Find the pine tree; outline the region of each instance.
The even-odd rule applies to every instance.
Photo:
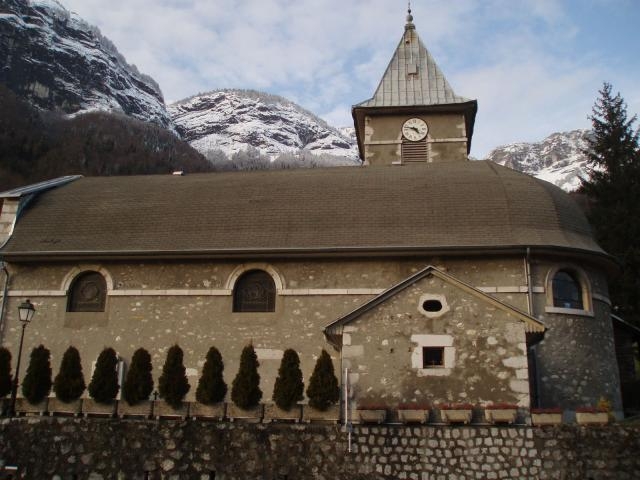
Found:
[[[159,393],[166,403],[175,408],[179,408],[182,404],[183,399],[188,392],[190,388],[186,374],[186,370],[183,364],[183,351],[177,344],[168,349],[166,360],[159,381]]]
[[[210,405],[223,401],[227,392],[227,386],[223,378],[224,364],[220,353],[215,347],[211,347],[208,352],[206,358],[196,391],[196,397],[197,401],[205,405]]]
[[[236,376],[233,381],[232,385],[231,398],[235,405],[246,410],[257,406],[262,398],[262,392],[259,386],[260,378],[258,371],[259,364],[256,353],[252,345],[247,345],[243,350],[241,356],[239,369]]]
[[[626,105],[620,94],[613,95],[611,84],[605,83],[595,104],[590,118],[593,126],[593,137],[588,140],[589,147],[586,153],[590,162],[589,179],[583,181],[582,189],[590,199],[589,219],[594,229],[599,244],[609,253],[618,259],[622,265],[622,274],[612,282],[610,289],[614,312],[622,316],[627,320],[640,325],[640,245],[640,157],[639,129],[634,128],[636,116],[628,118]]]
[[[118,359],[114,348],[105,348],[99,355],[97,359],[94,372],[90,383],[88,387],[89,394],[97,403],[106,404],[111,404],[115,398],[119,390],[117,364],[118,366]]]
[[[286,349],[283,355],[274,387],[273,399],[277,406],[282,409],[287,411],[299,401],[303,399],[304,386],[302,376],[299,357],[296,351],[292,349]]]
[[[64,352],[59,371],[54,380],[53,389],[57,398],[63,402],[68,403],[79,399],[86,387],[82,370],[79,352],[75,347],[71,346]]]
[[[149,399],[154,387],[152,375],[152,366],[151,357],[147,350],[140,348],[134,352],[131,363],[127,372],[123,387],[123,397],[128,404],[133,406]]]
[[[11,393],[12,389],[11,360],[11,353],[5,347],[0,347],[0,399]]]
[[[33,404],[37,404],[44,400],[49,394],[51,390],[52,380],[52,372],[50,364],[50,352],[42,344],[32,350],[29,363],[25,377],[22,383],[22,393],[29,403]]]
[[[312,407],[322,411],[326,410],[339,400],[339,390],[338,381],[335,375],[332,361],[328,353],[323,349],[320,356],[317,361],[313,372],[310,378],[308,387],[306,393],[309,400],[309,405]]]

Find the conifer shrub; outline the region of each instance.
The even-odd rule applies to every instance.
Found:
[[[154,388],[154,384],[151,372],[153,368],[150,354],[143,348],[139,348],[134,353],[124,381],[122,395],[125,401],[132,406],[148,400]]]
[[[25,377],[22,383],[22,393],[29,403],[33,404],[37,404],[43,401],[50,393],[52,384],[52,372],[50,364],[50,351],[42,345],[33,349],[30,356],[30,360]]]
[[[64,352],[59,372],[56,376],[53,383],[53,389],[57,398],[63,402],[68,403],[79,399],[86,387],[82,370],[79,352],[75,347],[71,346]]]
[[[299,357],[296,351],[292,349],[286,349],[283,355],[274,387],[273,399],[277,406],[282,409],[288,411],[299,401],[303,399],[304,386],[302,376]]]
[[[328,353],[323,349],[320,356],[317,361],[309,381],[309,385],[306,392],[310,406],[318,410],[325,411],[339,400],[339,390],[338,381],[335,375],[332,361]]]
[[[224,364],[220,353],[215,347],[211,347],[208,351],[199,382],[196,391],[196,400],[205,405],[210,405],[223,401],[227,392],[227,386],[223,378]]]
[[[11,362],[11,354],[8,349],[0,346],[0,398],[2,398],[9,394],[12,390]]]
[[[258,406],[262,396],[262,392],[259,387],[260,379],[258,372],[259,363],[254,349],[252,345],[247,345],[243,350],[241,356],[239,369],[236,376],[233,381],[232,385],[231,398],[234,404],[241,408],[246,410]]]
[[[183,364],[183,351],[177,344],[168,349],[166,360],[159,381],[159,391],[160,397],[164,399],[166,403],[175,408],[179,408],[182,404],[183,399],[190,389],[186,374],[186,370]]]
[[[105,348],[98,356],[92,378],[88,388],[89,394],[97,403],[104,404],[111,404],[115,398],[119,391],[117,366],[118,362],[117,354],[113,348]]]

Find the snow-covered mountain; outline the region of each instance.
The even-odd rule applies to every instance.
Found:
[[[587,177],[587,158],[582,152],[588,147],[587,138],[590,134],[590,130],[576,130],[568,132],[553,133],[540,142],[532,143],[515,143],[495,148],[488,155],[486,159],[522,172],[527,173],[554,184],[568,191],[576,190],[580,184],[580,177]]]
[[[142,120],[154,122],[168,128],[173,128],[158,84],[150,77],[140,73],[134,65],[129,65],[110,40],[102,36],[98,28],[88,24],[77,15],[67,10],[55,0],[0,0],[0,82],[41,109],[62,111],[69,114],[95,110],[121,112]]]
[[[357,148],[354,141],[298,105],[279,96],[248,90],[224,89],[196,95],[168,106],[168,110],[179,134],[195,148],[206,156],[210,151],[220,150],[230,156],[251,146],[255,148],[262,154],[273,158],[283,153],[304,150],[316,154],[325,154],[357,160]]]

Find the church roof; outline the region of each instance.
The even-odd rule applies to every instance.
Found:
[[[389,107],[446,105],[466,103],[474,101],[464,97],[456,95],[431,54],[422,42],[409,15],[405,31],[383,76],[372,98],[358,104],[354,107]]]
[[[322,255],[345,254],[352,255],[427,254],[514,249],[533,247],[562,253],[570,250],[609,258],[595,242],[583,213],[568,195],[553,185],[488,161],[428,164],[420,167],[357,167],[201,174],[180,176],[166,175],[118,177],[86,177],[40,194],[24,209],[7,244],[0,251],[0,257],[13,261],[35,259],[144,257],[148,258],[201,257]]]

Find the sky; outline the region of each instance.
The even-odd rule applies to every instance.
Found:
[[[403,33],[408,2],[402,0],[59,0],[63,5],[99,28],[128,60],[159,83],[167,103],[219,88],[247,88],[280,95],[297,103],[337,127],[352,125],[351,106],[372,96]],[[417,31],[456,93],[479,102],[471,155],[482,159],[491,149],[507,143],[541,140],[551,133],[589,127],[591,109],[605,80],[627,101],[629,115],[640,113],[640,0],[413,0],[411,6]]]

